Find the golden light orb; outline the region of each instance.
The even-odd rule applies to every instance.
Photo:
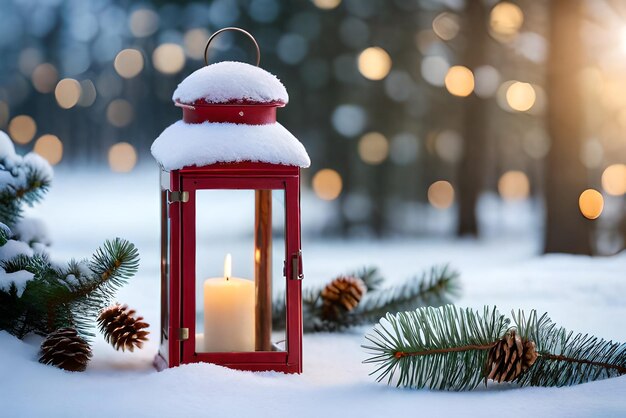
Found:
[[[391,70],[392,64],[391,56],[382,48],[378,47],[369,47],[361,52],[358,58],[358,68],[360,73],[366,78],[372,80],[380,80],[385,78]]]
[[[429,203],[437,209],[443,210],[449,208],[453,204],[454,200],[454,188],[448,181],[440,180],[433,183],[429,186],[427,194]]]
[[[592,220],[598,218],[601,214],[603,210],[604,205],[604,201],[603,197],[599,191],[592,189],[587,189],[580,194],[579,201],[579,208],[581,213],[587,218]]]
[[[335,200],[341,193],[343,185],[342,179],[339,173],[332,169],[322,169],[315,174],[312,181],[312,186],[315,193],[321,200]]]
[[[448,92],[455,96],[464,97],[469,96],[472,92],[475,85],[473,73],[470,69],[464,66],[454,66],[449,68],[444,80],[445,85]]]

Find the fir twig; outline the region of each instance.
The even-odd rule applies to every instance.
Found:
[[[475,388],[483,379],[483,372],[489,350],[497,339],[506,332],[510,321],[493,308],[485,307],[482,315],[470,309],[459,309],[452,305],[446,305],[438,308],[428,307],[409,312],[401,312],[394,315],[388,314],[373,330],[374,334],[365,335],[370,344],[362,346],[374,355],[364,362],[377,364],[377,368],[371,373],[377,375],[377,381],[385,380],[390,384],[414,388],[429,388],[443,390],[466,390]]]
[[[335,331],[340,331],[353,326],[375,322],[389,312],[395,312],[414,309],[423,306],[440,306],[449,302],[460,293],[460,287],[458,279],[459,273],[448,265],[435,266],[399,285],[382,288],[384,280],[377,268],[371,267],[363,268],[350,275],[360,278],[366,284],[367,292],[355,309],[344,313],[331,320],[323,318],[322,311],[321,287],[305,288],[302,295],[304,324],[303,325],[304,332]],[[275,299],[273,306],[273,329],[284,329],[285,311],[284,297]]]
[[[517,380],[520,385],[541,386],[562,386],[582,383],[626,374],[626,344],[609,341],[586,334],[576,333],[564,329],[553,324],[546,314],[538,318],[535,311],[531,311],[527,319],[524,311],[520,311],[516,314],[512,313],[514,323],[522,335],[535,342],[539,357],[534,365]]]
[[[510,321],[493,308],[485,307],[482,316],[469,309],[464,310],[450,305],[439,308],[420,308],[415,311],[387,315],[366,338],[370,343],[364,346],[373,356],[364,362],[376,364],[377,368],[373,372],[379,381],[385,380],[398,386],[452,390],[467,390],[475,388],[489,373],[487,361],[491,349],[514,330],[521,338],[519,344],[527,344],[537,349],[536,361],[527,363],[514,381],[522,386],[564,386],[626,374],[626,344],[616,343],[585,334],[575,334],[553,324],[546,314],[539,317],[534,309],[528,316],[522,311],[512,314],[514,326],[509,327]],[[500,360],[496,362],[504,361],[512,366],[516,358]]]

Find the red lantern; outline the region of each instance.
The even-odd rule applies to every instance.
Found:
[[[296,373],[302,372],[302,317],[301,294],[302,265],[300,231],[300,168],[308,166],[310,162],[303,146],[284,128],[276,122],[276,108],[286,105],[289,97],[278,79],[258,67],[259,55],[258,46],[250,34],[238,28],[227,28],[215,33],[208,41],[207,48],[213,37],[224,30],[237,30],[252,38],[257,48],[257,66],[234,62],[223,62],[205,66],[185,79],[174,93],[175,104],[183,109],[183,119],[167,128],[152,145],[152,152],[161,167],[161,312],[161,345],[154,365],[159,369],[197,362],[207,362],[244,370],[272,370]],[[234,278],[230,270],[230,256],[226,257],[223,276],[217,266],[233,248],[236,253],[234,266],[248,265],[248,272],[255,280]],[[228,236],[232,228],[241,236],[253,237],[248,248],[243,248]],[[285,323],[284,334],[272,329],[272,312],[287,312],[278,322]],[[283,291],[285,297],[276,299],[286,306],[273,307],[273,287]],[[280,246],[280,263],[273,270],[272,247]],[[244,196],[239,200],[223,200],[226,191]],[[273,211],[275,204],[285,204],[282,212]],[[230,223],[223,219],[239,214],[239,219]],[[242,224],[252,230],[246,235],[241,232]],[[250,205],[250,212],[240,210],[246,204]],[[273,228],[278,222],[283,228]]]

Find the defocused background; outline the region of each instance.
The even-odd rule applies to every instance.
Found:
[[[304,173],[304,188],[318,201],[323,218],[318,234],[359,237],[438,235],[481,236],[535,234],[546,252],[613,254],[624,248],[626,167],[626,2],[615,0],[498,1],[494,0],[220,0],[197,2],[102,0],[2,0],[0,10],[0,129],[7,131],[21,152],[35,150],[61,169],[111,170],[117,176],[131,176],[139,170],[156,168],[148,150],[153,140],[167,126],[180,118],[180,111],[170,100],[177,83],[203,65],[204,44],[213,31],[226,26],[239,26],[250,31],[261,44],[261,66],[278,76],[289,90],[290,102],[277,118],[306,145],[314,165]],[[229,59],[253,62],[254,50],[247,38],[229,32],[217,38],[209,61]]]

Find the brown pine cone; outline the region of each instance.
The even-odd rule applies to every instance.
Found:
[[[129,310],[127,305],[122,305],[116,304],[102,310],[98,318],[98,323],[100,331],[104,334],[105,340],[111,344],[117,350],[122,349],[122,351],[128,350],[133,352],[135,347],[140,349],[144,342],[148,340],[147,336],[150,332],[143,330],[150,325],[143,321],[143,317],[139,317],[135,318],[136,311],[131,309]]]
[[[521,337],[516,334],[515,330],[511,330],[499,341],[491,348],[488,354],[488,360],[487,368],[489,372],[487,378],[499,382],[510,382],[514,380],[531,367],[535,362],[538,356],[534,342],[529,340],[523,341]]]
[[[69,328],[61,328],[50,333],[41,345],[39,362],[45,364],[53,365],[59,368],[70,371],[84,371],[92,355],[91,349],[87,341],[80,337],[75,329]]]
[[[340,276],[329,283],[321,292],[321,297],[323,301],[322,314],[323,318],[329,320],[335,319],[343,313],[351,311],[357,306],[367,290],[367,288],[363,280],[357,277],[344,276]]]

